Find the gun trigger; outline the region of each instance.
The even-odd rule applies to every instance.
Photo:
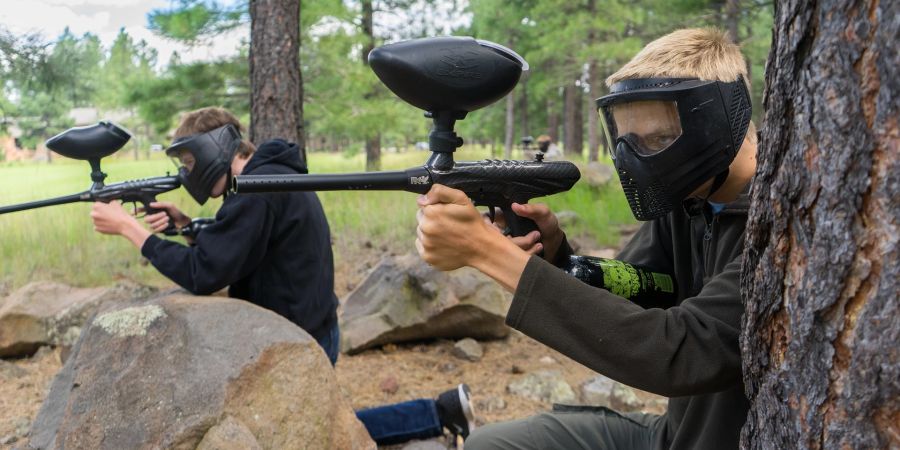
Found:
[[[495,209],[493,206],[489,206],[488,209],[488,215],[491,222],[492,223],[496,222],[495,221]]]

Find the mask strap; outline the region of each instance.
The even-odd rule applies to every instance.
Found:
[[[726,180],[729,174],[729,170],[727,167],[723,172],[719,173],[715,178],[709,192],[704,199],[705,202],[708,202],[708,199],[719,189],[720,189]]]

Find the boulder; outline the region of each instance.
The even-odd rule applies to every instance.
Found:
[[[614,172],[614,167],[608,164],[597,162],[589,162],[591,163],[578,165],[581,173],[581,179],[589,185],[596,187],[600,187],[605,185],[612,180]]]
[[[189,449],[274,448],[311,448],[371,449],[376,448],[336,384],[336,376],[324,352],[306,332],[274,313],[246,302],[226,298],[172,295],[105,307],[85,327],[31,426],[30,448],[112,449],[139,448]]]
[[[602,375],[598,375],[582,385],[582,401],[586,404],[596,406],[602,406],[610,408],[620,412],[631,412],[640,411],[644,408],[645,404],[637,395],[634,390],[626,385],[622,384]]]
[[[477,339],[494,339],[506,337],[510,330],[505,324],[505,316],[511,301],[511,296],[492,280],[473,269],[465,268],[450,272],[441,272],[428,265],[417,255],[384,257],[362,283],[346,297],[340,319],[342,338],[342,350],[347,353],[354,353],[383,344],[437,338],[459,339],[469,337]]]
[[[542,402],[570,404],[576,399],[575,394],[571,387],[565,380],[559,371],[555,370],[541,370],[533,373],[530,373],[519,379],[509,384],[507,388],[508,392],[523,397]]]
[[[43,345],[64,346],[71,346],[77,338],[85,321],[94,314],[101,305],[126,299],[148,296],[156,291],[152,288],[132,283],[121,283],[111,287],[99,288],[76,288],[64,284],[49,282],[33,282],[14,292],[0,303],[0,357],[21,357],[30,355]]]

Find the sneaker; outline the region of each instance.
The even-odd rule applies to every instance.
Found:
[[[469,387],[465,384],[460,384],[455,388],[447,391],[440,394],[436,400],[436,404],[440,422],[442,426],[446,428],[455,435],[463,436],[464,440],[475,427],[474,418],[474,407],[471,401]]]

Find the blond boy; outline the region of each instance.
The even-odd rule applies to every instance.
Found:
[[[666,415],[622,414],[603,407],[555,406],[553,411],[521,420],[490,425],[475,431],[466,443],[467,450],[498,449],[628,448],[633,449],[736,449],[748,408],[742,382],[739,335],[742,306],[739,291],[739,277],[747,208],[746,190],[756,169],[756,141],[752,130],[746,64],[738,49],[723,33],[713,29],[678,30],[651,43],[607,81],[611,94],[598,99],[598,108],[617,171],[634,216],[645,222],[617,259],[674,275],[678,297],[664,308],[650,308],[585,284],[557,269],[572,253],[555,217],[545,205],[513,205],[516,214],[534,220],[540,229],[522,238],[507,239],[494,227],[485,223],[463,192],[437,185],[421,199],[416,247],[427,262],[445,270],[471,265],[490,276],[515,294],[506,323],[598,372],[629,385],[671,398]]]

